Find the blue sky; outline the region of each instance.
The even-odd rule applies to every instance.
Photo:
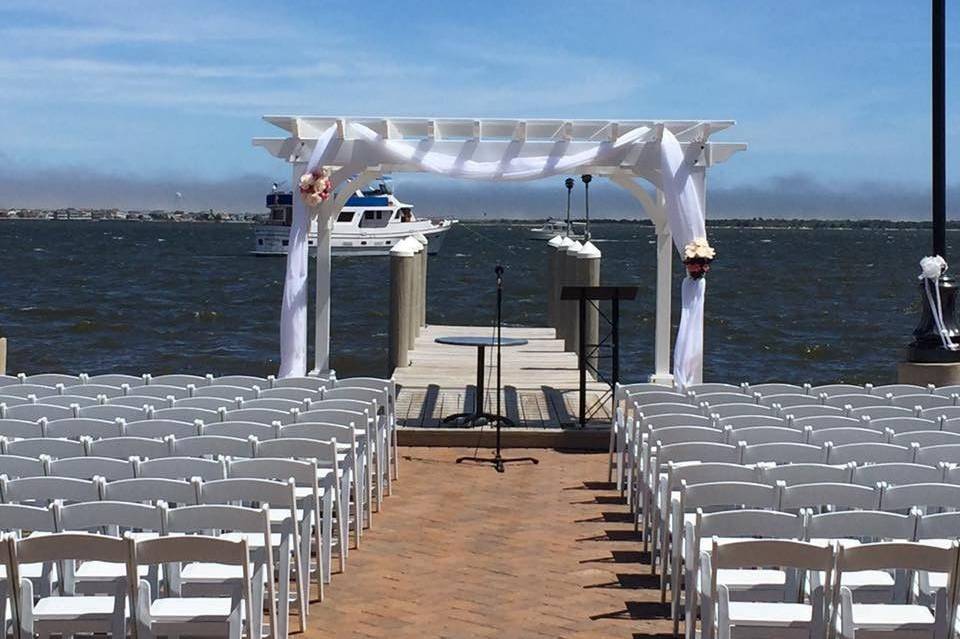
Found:
[[[750,149],[713,173],[712,182],[724,189],[769,189],[795,175],[827,192],[855,191],[868,184],[922,193],[929,181],[929,3],[924,0],[685,1],[503,2],[179,2],[2,0],[0,14],[0,198],[27,205],[40,197],[30,177],[44,170],[59,175],[111,177],[136,183],[228,183],[242,175],[284,177],[286,168],[250,143],[250,137],[275,133],[259,116],[266,113],[602,118],[606,117],[731,118],[739,122],[723,139],[749,142]],[[955,90],[949,94],[950,182],[960,164],[960,101]],[[960,86],[960,7],[948,14],[950,86]]]

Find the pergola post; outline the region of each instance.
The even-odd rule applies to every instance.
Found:
[[[667,224],[663,222],[656,224],[657,267],[656,294],[655,343],[654,353],[655,357],[654,373],[650,377],[650,382],[662,384],[672,384],[673,378],[671,371],[672,267],[674,249],[672,235]],[[662,208],[664,203],[662,191],[657,190],[657,205]]]
[[[321,206],[317,221],[316,274],[315,303],[315,366],[311,374],[324,375],[330,372],[330,314],[331,282],[331,245],[332,221],[338,212],[331,211],[332,206],[325,204]]]

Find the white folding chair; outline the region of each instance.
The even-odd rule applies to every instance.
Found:
[[[911,384],[901,384],[891,384],[876,386],[871,389],[871,394],[883,396],[890,395],[896,397],[904,395],[931,394],[936,388],[932,385],[923,386]]]
[[[91,418],[111,421],[119,418],[129,422],[147,419],[151,418],[154,413],[153,409],[148,406],[137,407],[107,404],[87,407],[81,407],[78,412],[77,417]],[[64,417],[74,416],[75,415],[68,415]]]
[[[807,443],[808,431],[800,430],[783,426],[752,426],[726,430],[727,440],[730,443],[743,442],[747,444],[792,443]]]
[[[302,388],[310,390],[319,391],[332,385],[329,380],[318,377],[306,376],[304,377],[295,377],[279,378],[274,381],[272,388]]]
[[[823,394],[828,396],[845,395],[868,394],[872,391],[872,387],[867,385],[863,386],[839,383],[837,384],[828,384],[811,387],[810,393],[816,396]]]
[[[871,419],[870,423],[870,427],[882,430],[890,430],[897,434],[916,431],[939,430],[941,425],[940,420],[933,420],[925,418],[911,417],[888,417],[890,418]]]
[[[306,410],[304,403],[294,400],[275,398],[267,398],[261,397],[256,399],[244,400],[235,408],[240,409],[250,409],[254,408],[275,410],[287,413],[295,409],[299,411]],[[206,400],[211,398],[202,398]]]
[[[121,387],[124,385],[131,387],[141,386],[145,384],[144,376],[135,376],[124,374],[104,374],[90,376],[86,375],[82,375],[85,384],[99,384],[117,387]]]
[[[210,377],[187,374],[170,374],[160,375],[155,377],[149,374],[145,374],[144,379],[147,385],[156,386],[167,386],[180,388],[185,390],[188,385],[192,385],[196,387],[207,386],[210,382]]]
[[[836,560],[832,626],[839,629],[839,637],[846,639],[878,633],[888,634],[892,637],[946,637],[951,633],[952,610],[958,555],[956,542],[947,548],[912,542],[887,542],[839,548]],[[855,602],[854,592],[843,584],[844,574],[880,570],[944,572],[948,574],[948,586],[936,594],[935,608],[932,612],[928,606],[913,603],[907,598],[896,602],[864,604]]]
[[[83,396],[90,398],[106,397],[107,398],[115,398],[125,394],[123,388],[104,384],[84,384],[70,387],[69,394]]]
[[[88,397],[77,395],[57,395],[43,398],[43,404],[48,405],[67,407],[78,407],[100,405],[102,397]]]
[[[8,440],[0,440],[4,453],[21,456],[38,458],[42,456],[53,458],[82,456],[86,454],[85,444],[81,441],[56,438],[32,438],[30,439]]]
[[[848,416],[857,419],[865,417],[872,420],[876,420],[894,417],[912,417],[917,416],[913,408],[908,408],[892,406],[873,406],[857,408],[851,408],[848,412]]]
[[[226,398],[206,396],[195,396],[182,399],[174,400],[170,407],[175,408],[198,408],[215,411],[219,411],[222,408],[229,410],[235,409],[241,407],[241,403],[236,397],[232,398]]]
[[[952,426],[956,428],[960,427],[960,406],[949,406],[947,407],[941,407],[922,410],[920,416],[929,419],[936,419],[942,417],[946,419],[948,423],[944,426],[949,426],[951,421],[956,420]]]
[[[126,436],[120,437],[91,440],[87,442],[87,451],[89,456],[127,460],[133,457],[144,459],[154,459],[169,456],[170,452],[170,445],[168,440]]]
[[[172,408],[160,409],[153,412],[152,418],[156,420],[167,420],[191,423],[191,424],[199,420],[204,423],[209,423],[221,421],[222,412],[210,410],[202,408],[178,407]]]
[[[167,399],[171,398],[175,400],[182,399],[190,396],[190,389],[184,387],[164,384],[154,384],[152,381],[150,384],[132,389],[127,389],[125,394],[158,398],[163,399]]]
[[[835,446],[860,443],[889,443],[890,435],[888,431],[859,427],[839,427],[810,431],[807,443],[817,446],[822,446],[829,442]]]
[[[37,403],[37,398],[33,394],[26,397],[20,397],[0,394],[0,413],[5,413],[6,409],[13,406],[28,404]]]
[[[62,477],[80,479],[92,479],[96,477],[101,477],[108,482],[119,479],[129,479],[135,477],[134,462],[129,459],[124,460],[106,457],[97,457],[85,456],[54,459],[47,461],[47,474],[52,477]]]
[[[42,374],[27,375],[22,378],[22,383],[27,384],[35,384],[55,387],[56,385],[61,384],[66,387],[82,384],[80,376],[58,373],[40,373]]]
[[[903,446],[908,446],[915,443],[917,446],[922,447],[953,444],[960,444],[960,433],[937,430],[922,430],[918,431],[910,431],[896,434],[891,437],[890,443]]]
[[[3,395],[16,396],[25,398],[31,395],[40,398],[48,396],[61,394],[56,387],[52,386],[33,384],[26,384],[23,383],[19,384],[4,386]]]
[[[0,436],[11,439],[16,438],[30,438],[43,437],[43,429],[39,421],[32,421],[16,419],[0,419]]]
[[[385,385],[381,389],[361,388],[342,385],[324,392],[323,401],[334,400],[348,400],[364,402],[371,406],[370,411],[375,439],[373,447],[374,474],[378,478],[373,487],[376,493],[378,511],[381,505],[385,481],[388,495],[392,492],[392,475],[390,470],[393,465],[395,430],[395,420],[391,418],[389,406],[391,399],[389,388]],[[313,403],[308,401],[309,410],[313,408]]]
[[[200,484],[196,482],[180,479],[137,477],[133,479],[118,480],[105,483],[102,489],[102,496],[104,500],[151,504],[157,504],[163,502],[171,506],[195,505],[199,503],[198,489]]]
[[[738,391],[732,392],[714,392],[700,393],[690,390],[688,393],[691,403],[713,405],[746,404],[758,404],[757,397]]]
[[[649,404],[668,403],[693,404],[686,395],[678,392],[669,391],[649,390],[651,391],[630,392],[628,396],[629,401],[636,405],[642,407]]]
[[[794,393],[786,394],[765,395],[760,397],[758,404],[764,406],[771,407],[775,405],[779,406],[786,412],[789,407],[815,405],[819,405],[824,403],[817,397],[806,394]]]
[[[170,457],[159,458],[141,461],[136,466],[136,476],[142,478],[157,478],[179,480],[189,480],[195,477],[200,478],[203,482],[226,478],[226,471],[224,462],[219,459],[208,459],[197,457],[170,456]]]
[[[387,423],[390,434],[390,459],[392,467],[392,478],[397,479],[399,475],[397,428],[397,415],[396,411],[397,387],[395,380],[370,377],[352,377],[334,381],[334,388],[363,388],[381,391],[386,390],[386,404],[381,404],[386,408]],[[388,495],[393,485],[388,484]]]
[[[702,415],[704,414],[701,407],[687,402],[664,402],[652,404],[640,405],[627,401],[633,410],[634,417],[644,417],[649,418],[657,415],[670,414],[679,414]],[[759,410],[748,405],[734,404],[736,405],[729,405],[731,409],[743,406],[745,410],[753,411]]]
[[[884,463],[914,463],[917,448],[884,443],[857,443],[829,447],[827,463],[838,464],[854,462],[879,464]]]
[[[742,464],[750,464],[768,463],[773,464],[800,463],[828,463],[826,448],[802,443],[771,443],[767,444],[754,444],[744,446],[742,450]]]
[[[747,404],[740,403],[736,404],[708,404],[701,408],[701,413],[720,419],[729,417],[744,416],[779,416],[778,411],[774,407],[758,404]]]
[[[728,639],[738,635],[762,637],[794,638],[826,637],[827,631],[827,603],[830,599],[828,587],[821,586],[813,589],[808,602],[797,602],[792,597],[780,602],[750,601],[732,601],[729,587],[719,582],[719,570],[740,570],[750,568],[767,568],[790,569],[808,572],[824,572],[829,579],[835,561],[832,547],[815,545],[797,541],[759,539],[721,543],[715,538],[710,555],[710,604],[714,609],[711,615],[714,636],[718,639]]]
[[[894,404],[892,396],[887,397],[865,394],[841,394],[839,395],[824,396],[824,404],[831,406],[852,409],[868,407],[895,405],[900,406],[903,404]]]
[[[0,415],[0,418],[7,419],[14,419],[30,421],[35,421],[44,418],[49,420],[62,419],[83,415],[84,411],[92,411],[103,407],[99,406],[83,407],[66,407],[37,403],[35,404],[24,404],[6,407]]]
[[[271,388],[275,380],[273,376],[267,377],[261,377],[246,375],[225,375],[227,376],[211,377],[209,380],[210,385],[221,385],[242,387],[251,389],[256,386],[263,390]]]
[[[787,425],[786,421],[783,417],[768,415],[738,415],[736,416],[724,417],[717,419],[717,425],[720,427],[728,426],[733,429],[737,429],[751,427],[782,427]]]
[[[217,458],[234,457],[245,458],[253,456],[253,445],[250,439],[209,435],[201,435],[181,439],[170,437],[171,445],[171,455],[177,457],[210,457]]]
[[[944,509],[956,510],[960,508],[960,485],[945,483],[923,483],[921,484],[906,484],[884,487],[879,509],[894,511],[906,511],[912,508],[920,509],[921,514],[932,513]]]
[[[688,385],[685,390],[700,395],[707,393],[711,393],[728,392],[744,394],[752,397],[752,392],[746,392],[743,385],[737,385],[726,383],[704,383]]]
[[[3,571],[3,575],[0,579],[0,623],[2,623],[2,636],[19,637],[19,621],[17,617],[16,589],[9,586],[18,579],[14,556],[15,537],[11,534],[3,533],[0,536],[0,565]]]
[[[285,424],[293,423],[295,419],[294,413],[288,411],[286,412],[264,408],[241,408],[228,411],[221,411],[219,421],[241,421],[256,422],[266,424],[271,424],[275,422],[279,422]]]
[[[954,399],[934,394],[926,393],[928,394],[903,395],[892,398],[892,405],[910,408],[914,408],[919,406],[921,409],[940,408],[944,407],[955,406]]]
[[[284,639],[288,634],[291,569],[296,566],[296,594],[298,605],[299,632],[305,631],[306,605],[306,595],[309,582],[307,570],[302,570],[301,550],[296,509],[295,485],[292,480],[280,481],[252,478],[227,479],[205,482],[200,485],[200,505],[218,505],[239,504],[250,507],[255,504],[270,505],[266,513],[268,533],[248,534],[254,531],[227,526],[220,522],[218,518],[208,518],[207,522],[216,524],[226,538],[238,538],[242,532],[252,552],[270,553],[278,562],[279,608],[276,612],[278,636]],[[198,576],[185,569],[180,578],[186,584]],[[191,532],[174,526],[175,520],[171,519],[168,524],[170,531]],[[196,519],[192,524],[193,532],[204,530]],[[200,566],[199,571],[201,577],[209,569]],[[281,516],[274,518],[270,516],[275,512]],[[200,514],[199,506],[195,511]]]
[[[916,458],[916,463],[932,466],[945,463],[948,464],[960,464],[960,444],[944,444],[946,445],[928,446],[921,447],[917,449]]]
[[[869,422],[861,419],[857,419],[838,415],[825,415],[804,417],[788,416],[787,421],[790,427],[802,430],[808,427],[815,431],[819,430],[846,427],[863,428],[868,427]]]
[[[239,587],[228,597],[160,597],[158,593],[152,593],[148,581],[140,581],[136,593],[137,635],[139,639],[152,639],[158,636],[178,636],[183,634],[241,639],[241,605],[246,609],[246,634],[248,638],[259,636],[260,630],[254,631],[254,611],[248,547],[245,539],[233,540],[197,535],[178,535],[138,541],[127,540],[132,566],[182,564],[196,562],[213,562],[230,566],[239,566],[242,575]]]
[[[65,590],[61,595],[42,596],[35,601],[32,580],[20,579],[19,614],[21,636],[33,637],[36,633],[45,638],[51,635],[71,636],[77,633],[108,633],[114,638],[127,636],[127,603],[131,592],[125,582],[117,585],[112,595],[88,596],[77,596]],[[128,558],[127,542],[121,538],[80,533],[56,533],[51,535],[33,536],[18,540],[15,547],[16,565],[44,562],[82,562],[93,561],[113,564],[125,570]],[[137,577],[127,574],[127,578],[133,581]]]
[[[210,397],[229,400],[244,399],[253,399],[259,396],[260,391],[259,387],[249,388],[237,386],[219,385],[197,387],[192,393],[191,397]]]
[[[293,387],[282,387],[280,388],[272,388],[261,391],[259,398],[268,399],[284,399],[292,401],[296,401],[302,404],[304,400],[308,399],[313,400],[319,400],[323,398],[323,394],[318,391]]]
[[[279,422],[272,424],[244,421],[227,421],[204,424],[201,428],[201,435],[208,436],[222,436],[243,439],[254,437],[260,440],[275,439],[278,435],[280,427]]]
[[[0,454],[0,475],[4,475],[9,479],[15,479],[23,477],[32,477],[43,476],[46,472],[46,468],[44,464],[44,459],[14,455]]]
[[[742,386],[743,391],[750,394],[759,393],[763,396],[787,394],[809,394],[810,388],[810,384],[799,385],[784,383],[770,383],[752,384],[744,383]]]
[[[0,495],[5,503],[20,503],[30,505],[40,505],[45,506],[56,500],[66,503],[100,500],[102,480],[86,480],[63,477],[43,476],[8,479],[0,476]]]
[[[872,486],[879,482],[883,482],[891,485],[925,483],[937,483],[944,480],[944,469],[937,466],[929,466],[913,463],[873,463],[875,464],[859,465],[853,468],[851,482],[860,484]]]
[[[852,465],[832,465],[817,463],[792,463],[779,465],[759,465],[759,481],[770,484],[780,482],[787,486],[820,482],[841,483],[851,482]]]
[[[0,508],[0,530],[10,533],[10,537],[15,538],[32,534],[48,534],[57,532],[56,520],[51,506],[37,506],[21,504],[1,503]],[[39,562],[32,564],[21,564],[15,572],[8,571],[0,577],[0,601],[4,606],[8,597],[15,600],[20,579],[30,579],[33,583],[33,592],[40,596],[47,596],[52,593],[59,578],[57,565],[52,562]],[[8,610],[15,609],[15,605]]]
[[[124,433],[124,424],[122,420],[106,420],[81,417],[54,420],[45,422],[44,429],[44,437],[50,437],[79,440],[81,437],[98,438],[121,437]]]
[[[797,419],[819,417],[845,416],[848,414],[846,409],[840,407],[816,404],[809,404],[807,405],[797,405],[786,407],[779,409],[779,405],[777,405],[779,411],[784,417]]]
[[[782,487],[781,491],[779,509],[791,512],[806,509],[818,512],[824,509],[837,510],[855,509],[870,510],[879,510],[881,499],[881,492],[879,488],[847,483],[836,483],[816,482],[818,483],[796,484]]]

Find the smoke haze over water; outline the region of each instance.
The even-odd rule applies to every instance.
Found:
[[[166,176],[148,178],[71,168],[30,171],[0,167],[0,208],[87,208],[219,210],[238,212],[265,212],[264,198],[276,176],[250,174],[219,181],[198,180],[188,176]],[[726,186],[708,177],[708,213],[710,218],[806,218],[839,219],[875,218],[896,219],[926,219],[930,211],[929,190],[880,182],[852,184],[828,184],[802,174],[780,176],[751,185]],[[561,176],[535,183],[475,183],[423,176],[397,176],[393,179],[398,197],[415,205],[420,215],[468,218],[539,218],[564,216],[566,199]],[[598,179],[591,186],[591,217],[619,219],[644,216],[638,203],[619,187]],[[948,192],[948,215],[960,213],[960,186],[954,185]],[[573,216],[583,216],[583,186],[579,181],[573,192]]]

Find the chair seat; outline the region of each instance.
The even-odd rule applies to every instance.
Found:
[[[741,590],[745,588],[777,586],[784,588],[786,583],[786,575],[784,571],[772,569],[718,569],[717,574],[718,585],[724,585],[732,589]]]
[[[126,577],[126,568],[124,565],[111,562],[95,561],[84,561],[75,571],[75,578],[79,581],[112,581]],[[149,575],[149,566],[143,565],[138,567],[138,576],[145,577]]]
[[[768,626],[785,628],[809,625],[812,620],[812,607],[806,604],[794,603],[742,602],[730,601],[729,606],[729,617],[731,624],[745,626]]]
[[[252,550],[264,548],[264,537],[263,533],[240,533],[232,532],[221,535],[221,539],[226,539],[232,541],[237,541],[244,538],[247,540],[248,548]],[[283,533],[271,533],[270,539],[272,547],[276,550],[281,545],[285,536]]]
[[[928,607],[920,605],[885,604],[853,604],[852,609],[853,622],[856,627],[881,630],[909,629],[913,627],[931,626],[935,621],[934,615]]]
[[[230,598],[212,597],[187,597],[185,598],[164,598],[155,600],[150,606],[150,615],[155,623],[219,622],[226,621],[232,612],[232,602]]]
[[[90,620],[109,619],[113,614],[115,606],[115,598],[111,596],[70,596],[66,597],[55,596],[42,598],[35,604],[33,611],[34,618],[38,621],[51,621]],[[125,612],[129,610],[125,600]]]
[[[238,581],[243,579],[243,566],[216,563],[194,562],[183,566],[179,577],[183,583],[223,583],[229,581]],[[252,563],[249,568],[250,574],[253,575],[256,568]],[[263,578],[266,582],[266,571],[263,571]]]

